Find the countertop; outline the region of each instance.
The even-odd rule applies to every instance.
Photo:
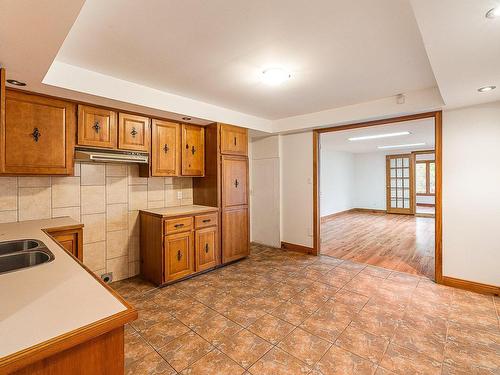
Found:
[[[160,216],[165,218],[172,217],[187,215],[196,215],[204,213],[219,211],[217,207],[197,205],[187,205],[185,206],[180,206],[163,208],[153,209],[149,209],[141,210],[139,211],[158,216]]]
[[[126,310],[126,306],[100,283],[74,259],[49,237],[42,229],[72,226],[79,223],[69,218],[59,218],[55,219],[39,220],[0,224],[0,241],[24,239],[36,239],[42,241],[56,257],[52,262],[21,270],[0,275],[0,358],[28,348]]]

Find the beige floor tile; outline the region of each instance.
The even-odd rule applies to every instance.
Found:
[[[295,328],[292,324],[273,316],[268,314],[266,314],[248,327],[248,330],[252,332],[260,337],[264,339],[273,345],[277,344]]]
[[[309,374],[311,370],[308,366],[291,355],[276,347],[268,352],[249,369],[249,373],[253,375],[302,375]]]
[[[313,366],[327,351],[330,347],[331,343],[300,328],[296,328],[295,330],[278,344],[278,347],[297,358],[309,366]]]
[[[249,368],[253,364],[268,351],[272,348],[271,344],[247,330],[241,330],[232,337],[226,337],[217,348],[220,350],[241,366],[245,368]]]
[[[339,338],[336,340],[335,345],[336,345],[359,356],[367,359],[375,363],[379,363],[386,349],[389,344],[389,340],[379,336],[374,335],[359,329],[354,325],[346,328]]]
[[[410,374],[422,374],[437,375],[441,374],[441,362],[433,360],[426,356],[415,351],[401,347],[391,343],[388,348],[380,364],[384,368],[401,375]]]
[[[375,364],[368,360],[358,356],[334,345],[330,349],[322,358],[317,365],[318,370],[325,375],[371,375],[375,372],[376,366]]]
[[[215,349],[206,355],[189,367],[181,372],[182,375],[239,375],[244,374],[245,370],[219,350]]]
[[[191,331],[171,341],[159,350],[159,354],[178,372],[183,370],[210,352],[214,347],[194,332]]]
[[[159,375],[175,375],[176,373],[174,369],[157,353],[153,352],[138,360],[127,365],[125,369],[125,375],[152,375],[150,374]]]

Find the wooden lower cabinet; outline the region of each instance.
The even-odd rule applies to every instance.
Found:
[[[191,231],[175,234],[165,236],[164,245],[164,250],[165,264],[164,268],[165,272],[165,280],[170,281],[185,277],[194,272],[194,267],[193,250],[194,246],[193,239],[193,232]]]
[[[83,225],[78,227],[61,229],[51,229],[47,230],[48,234],[57,242],[68,252],[83,262]]]
[[[248,206],[236,208],[226,209],[222,214],[222,262],[225,263],[240,259],[249,255],[249,237]]]
[[[195,238],[196,246],[196,271],[203,271],[215,267],[217,263],[217,258],[216,254],[218,249],[218,242],[217,227],[210,227],[202,229],[196,230],[196,240]]]

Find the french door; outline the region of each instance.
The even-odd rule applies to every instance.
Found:
[[[406,214],[415,214],[414,193],[414,154],[401,154],[399,155],[386,155],[386,188],[387,212],[389,213]]]

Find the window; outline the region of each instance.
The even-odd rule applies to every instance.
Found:
[[[416,161],[416,170],[415,174],[416,180],[416,195],[435,195],[435,162],[431,160],[427,160],[425,161]]]

